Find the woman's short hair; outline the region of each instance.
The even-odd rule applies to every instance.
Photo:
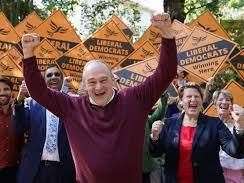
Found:
[[[196,89],[199,93],[202,99],[203,99],[203,92],[200,86],[201,85],[199,85],[194,82],[187,82],[184,86],[180,87],[179,87],[178,91],[179,95],[179,98],[182,99],[184,92],[185,89],[190,88]]]
[[[221,93],[224,97],[225,97],[230,99],[232,104],[233,104],[233,96],[229,91],[222,89],[224,90],[218,90],[213,93],[213,95],[212,99],[214,104],[216,104],[217,101]]]

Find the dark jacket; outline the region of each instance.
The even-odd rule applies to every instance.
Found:
[[[220,163],[219,156],[220,147],[228,154],[236,158],[244,158],[244,136],[237,135],[235,131],[233,135],[219,118],[211,117],[201,114],[198,119],[196,133],[193,141],[192,154],[192,161],[194,180],[195,183],[224,183],[223,171]],[[154,157],[159,157],[162,153],[166,153],[165,162],[165,173],[166,183],[177,183],[177,172],[178,166],[179,152],[180,132],[182,124],[184,113],[180,117],[176,117],[170,118],[165,120],[165,124],[163,128],[158,141],[154,142],[150,140],[149,148],[150,152]]]
[[[22,158],[18,173],[17,180],[18,183],[32,183],[35,176],[37,174],[40,163],[46,136],[46,109],[29,97],[26,101],[24,105],[17,105],[15,114],[16,128],[18,133],[23,133],[27,132],[28,136],[27,142],[22,152]],[[60,120],[59,124],[58,141],[58,148],[60,160],[62,167],[62,169],[60,173],[68,175],[71,177],[75,178],[75,172],[74,165],[66,133],[63,123]],[[69,181],[72,183],[72,180]]]
[[[143,155],[143,173],[148,173],[159,167],[163,164],[163,158],[152,158],[150,154],[149,155],[149,150],[148,146],[149,142],[149,138],[151,131],[152,125],[155,121],[159,120],[163,120],[167,106],[168,95],[164,95],[162,97],[161,95],[160,101],[157,108],[156,109],[152,114],[152,115],[148,117],[145,128],[145,137]]]

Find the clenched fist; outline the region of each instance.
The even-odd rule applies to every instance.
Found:
[[[40,43],[40,39],[39,35],[35,33],[30,33],[32,34],[27,34],[23,35],[22,40],[21,39],[23,49],[24,59],[34,56],[34,50]]]
[[[151,139],[154,140],[158,140],[159,136],[160,132],[161,133],[163,125],[163,122],[159,120],[160,121],[156,121],[152,124],[151,135]]]
[[[236,104],[233,104],[233,111],[231,113],[232,117],[235,121],[235,125],[237,129],[244,131],[244,108]]]
[[[20,84],[19,92],[17,97],[17,101],[21,101],[30,96],[26,85],[25,81],[22,81],[21,86]]]
[[[169,14],[165,13],[161,14],[160,14],[152,16],[151,20],[152,26],[156,27],[157,28],[161,31],[161,36],[168,39],[173,39],[175,37],[176,33],[172,28],[171,23],[172,25],[171,19]]]

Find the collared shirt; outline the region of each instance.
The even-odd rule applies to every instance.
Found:
[[[113,90],[113,93],[111,97],[107,103],[104,105],[106,105],[112,101],[115,95],[115,90]],[[96,105],[97,105],[95,101],[90,97],[89,96],[89,100],[91,104]]]
[[[51,111],[46,110],[46,138],[45,143],[43,148],[42,159],[43,160],[56,161],[60,161],[58,149],[58,138],[59,122],[59,118],[50,112]]]
[[[22,138],[18,138],[14,132],[14,130],[11,123],[11,111],[9,110],[10,111],[6,114],[3,113],[3,111],[0,111],[0,168],[12,167],[16,166],[20,156],[20,146],[23,139]]]

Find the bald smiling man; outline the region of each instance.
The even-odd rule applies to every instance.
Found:
[[[76,168],[76,178],[78,183],[141,183],[142,179],[142,157],[144,137],[144,128],[147,116],[154,104],[176,75],[177,60],[176,55],[176,47],[174,37],[174,32],[171,28],[171,21],[168,14],[159,15],[153,16],[151,20],[153,25],[161,30],[162,40],[160,59],[158,67],[152,76],[148,77],[145,82],[138,86],[119,91],[114,90],[114,81],[110,70],[105,64],[95,60],[87,63],[84,68],[83,75],[83,86],[87,93],[87,96],[72,97],[56,91],[48,89],[38,69],[33,49],[41,43],[37,34],[33,34],[23,35],[22,42],[24,57],[23,63],[25,80],[31,96],[39,103],[64,121],[72,152]]]

